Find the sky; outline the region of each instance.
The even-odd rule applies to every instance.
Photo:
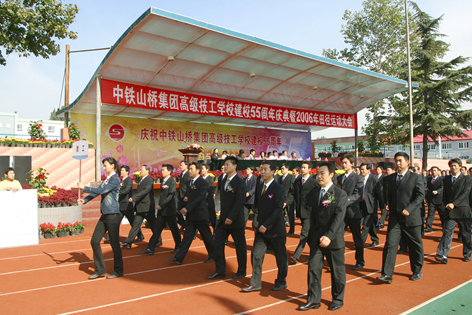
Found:
[[[7,65],[0,68],[0,112],[7,113],[18,112],[19,119],[38,120],[47,120],[51,112],[63,104],[63,82],[65,62],[65,45],[69,43],[72,51],[77,50],[111,47],[133,22],[151,6],[233,30],[321,56],[323,49],[330,48],[342,49],[347,47],[340,32],[343,22],[342,17],[345,10],[358,11],[362,9],[362,0],[336,0],[332,1],[318,0],[244,0],[232,1],[210,0],[175,0],[171,1],[145,0],[126,1],[122,0],[78,0],[74,1],[64,0],[65,3],[75,3],[80,9],[75,21],[69,29],[78,33],[78,40],[57,40],[61,47],[61,53],[46,60],[32,56],[26,58],[20,57],[14,53],[6,57]],[[417,0],[416,2],[422,10],[434,17],[443,16],[440,32],[448,36],[442,39],[451,44],[449,53],[445,56],[446,60],[459,56],[472,57],[472,20],[469,15],[472,10],[472,0]],[[70,95],[69,102],[72,103],[83,90],[108,51],[92,52],[71,54],[70,83]],[[330,136],[352,136],[354,131],[330,127]],[[358,116],[360,127],[365,123],[365,111],[360,111]],[[312,132],[312,138],[326,135],[326,131]]]

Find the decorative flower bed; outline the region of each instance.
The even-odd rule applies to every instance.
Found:
[[[76,141],[82,140],[81,139],[65,141],[54,140],[50,140],[38,138],[27,139],[7,138],[0,138],[0,146],[17,147],[30,147],[65,148],[71,148],[73,143]],[[92,142],[89,142],[89,148],[93,148],[94,146]]]
[[[40,236],[44,238],[66,237],[70,235],[72,236],[84,233],[84,226],[79,220],[74,223],[63,223],[59,222],[57,225],[57,229],[51,222],[40,224],[39,228]]]

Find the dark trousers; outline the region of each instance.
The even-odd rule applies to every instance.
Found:
[[[215,230],[215,255],[216,273],[224,274],[226,273],[225,248],[225,243],[229,235],[231,235],[234,241],[238,263],[238,267],[237,274],[246,274],[247,262],[247,248],[245,236],[245,228],[237,229],[227,229],[221,226]]]
[[[302,228],[300,236],[300,240],[298,245],[292,257],[298,260],[300,257],[307,243],[307,239],[310,228],[310,218],[301,218]]]
[[[368,235],[370,234],[371,238],[371,239],[374,243],[378,243],[379,242],[379,238],[378,238],[375,224],[375,220],[376,216],[378,219],[378,215],[375,210],[373,213],[368,213],[365,202],[360,202],[360,207],[362,211],[363,215],[363,226],[361,235],[362,237],[363,244],[365,244]]]
[[[388,210],[384,210],[381,215],[379,221],[379,226],[384,226],[388,215]]]
[[[287,210],[288,221],[290,226],[289,229],[288,234],[294,234],[295,218],[295,210],[294,203],[290,204],[292,205],[288,205]]]
[[[437,256],[443,256],[448,257],[456,224],[457,223],[459,227],[459,234],[462,238],[463,246],[463,257],[470,257],[472,252],[471,233],[471,219],[453,219],[449,218],[445,220],[443,227],[443,235],[437,249]]]
[[[391,277],[393,275],[398,247],[402,233],[403,232],[406,241],[409,247],[409,254],[411,271],[415,274],[417,274],[421,271],[424,261],[424,255],[423,244],[421,236],[421,226],[408,227],[402,226],[397,221],[390,220],[387,232],[387,240],[383,251],[382,274]]]
[[[365,265],[364,256],[364,243],[361,232],[361,219],[349,218],[345,218],[346,230],[348,226],[350,228],[355,246],[355,255],[356,263],[363,265]]]
[[[172,233],[175,245],[175,249],[179,248],[181,241],[181,235],[178,228],[175,216],[163,216],[159,214],[156,219],[155,224],[153,229],[153,233],[148,245],[146,248],[154,252],[154,250],[157,244],[161,240],[161,234],[167,223]]]
[[[102,275],[106,274],[106,269],[100,244],[100,241],[107,230],[110,240],[110,244],[112,248],[114,256],[114,271],[111,273],[118,276],[123,276],[123,264],[122,253],[119,240],[119,229],[121,221],[121,214],[102,214],[94,230],[91,240],[91,244],[93,251],[93,256],[95,264],[95,273]]]
[[[252,253],[252,261],[253,271],[250,283],[251,286],[261,286],[262,266],[263,262],[268,246],[272,246],[276,260],[278,271],[277,279],[275,281],[275,285],[286,285],[286,279],[288,271],[288,261],[286,247],[286,237],[264,238],[262,233],[256,232]]]
[[[179,210],[186,206],[186,203],[182,201],[184,200],[179,199],[178,205],[178,209],[176,213],[177,217],[177,221],[181,228],[185,229],[186,227],[186,221],[183,216],[180,212]]]
[[[328,264],[331,269],[331,291],[333,302],[343,303],[346,281],[345,252],[345,248],[331,249],[321,248],[318,246],[311,250],[310,257],[308,264],[308,292],[307,301],[310,303],[321,303],[321,282],[322,270],[324,262],[324,257],[326,257]]]
[[[148,214],[146,213],[136,213],[132,224],[132,227],[128,235],[127,239],[125,239],[124,243],[126,243],[131,244],[135,239],[139,232],[143,221],[145,216]]]
[[[131,207],[125,211],[121,211],[121,221],[125,215],[130,225],[132,225],[134,221],[134,217],[135,217],[133,208]],[[141,238],[145,238],[140,227],[137,236]]]
[[[214,244],[213,237],[211,231],[209,227],[209,220],[195,221],[187,220],[184,235],[178,251],[175,257],[178,261],[182,262],[186,255],[189,249],[194,237],[197,230],[200,231],[200,234],[204,242],[209,258],[214,258]]]
[[[443,216],[444,208],[442,204],[438,204],[430,203],[428,205],[428,216],[426,220],[426,229],[431,229],[434,221],[436,212],[438,212],[441,221],[441,225],[443,225]]]
[[[246,225],[249,218],[250,212],[253,211],[253,206],[254,208],[253,204],[245,204],[244,207],[244,215]]]

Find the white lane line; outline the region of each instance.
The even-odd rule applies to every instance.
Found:
[[[472,279],[443,293],[421,304],[414,307],[409,310],[402,313],[399,315],[406,315],[411,313],[445,296],[471,283],[472,283]]]
[[[247,314],[260,310],[264,309],[281,304],[282,303],[288,302],[292,300],[307,296],[307,294],[297,296],[270,304],[246,311],[234,314],[236,315],[240,315]],[[378,270],[378,271],[359,277],[346,281],[346,284],[360,279],[368,277],[381,272],[381,270]],[[410,263],[409,259],[408,261],[400,264],[395,265],[395,267],[397,267],[408,264]],[[428,257],[436,255],[436,253],[431,253],[433,254],[425,255],[425,257]],[[452,247],[451,248],[451,249],[456,248],[462,246],[462,245],[463,244]],[[331,287],[330,285],[329,287],[323,288],[322,291],[332,288]],[[468,281],[468,282],[472,281],[472,280]]]

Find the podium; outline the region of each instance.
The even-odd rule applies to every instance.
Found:
[[[184,160],[188,161],[190,163],[194,162],[198,162],[198,160],[199,154],[203,151],[192,149],[178,149],[178,151],[182,153],[184,156]]]

